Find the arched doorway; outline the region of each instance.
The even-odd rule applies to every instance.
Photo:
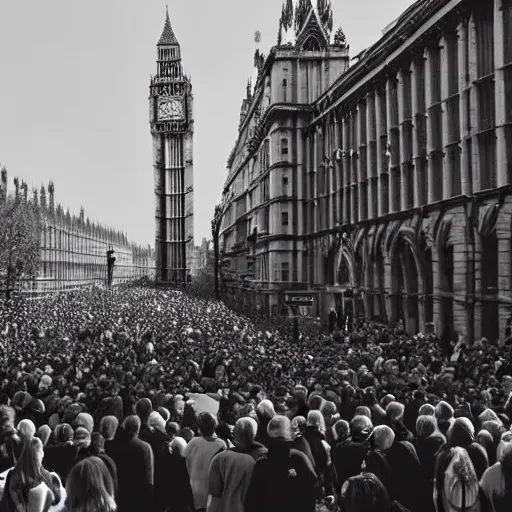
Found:
[[[450,335],[453,340],[454,328],[454,299],[453,295],[454,291],[454,249],[452,244],[444,247],[443,248],[440,260],[441,280],[442,300],[441,313],[442,333],[446,332],[450,334]]]
[[[421,291],[417,264],[410,243],[400,234],[393,251],[392,262],[393,292],[393,316],[392,321],[397,322],[402,319],[408,332],[414,333],[418,332],[421,326],[420,321],[418,295]]]
[[[385,274],[384,257],[382,249],[379,243],[375,253],[375,266],[376,276],[377,294],[378,300],[375,302],[378,304],[378,308],[375,312],[380,318],[383,322],[388,322],[385,299]]]
[[[481,239],[482,243],[481,288],[482,300],[481,314],[482,318],[482,336],[491,341],[499,340],[499,314],[498,293],[498,239],[494,231]]]
[[[358,249],[354,255],[355,270],[354,274],[354,287],[361,289],[365,287],[365,266],[363,244],[360,244]],[[354,298],[354,312],[357,318],[363,318],[366,316],[365,305],[365,291],[359,289]]]

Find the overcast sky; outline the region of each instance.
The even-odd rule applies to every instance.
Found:
[[[149,76],[156,71],[156,45],[164,25],[166,0],[5,0],[0,3],[0,163],[8,167],[10,183],[16,174],[32,187],[54,180],[56,200],[77,213],[82,205],[90,218],[125,231],[134,242],[154,245],[154,204],[151,141],[149,130],[148,95]],[[181,46],[184,69],[192,76],[195,108],[194,170],[195,192],[195,243],[210,235],[210,219],[226,175],[226,161],[236,139],[240,108],[247,80],[252,73],[255,30],[262,32],[261,48],[266,52],[275,43],[282,0],[168,0],[171,23]],[[342,25],[350,43],[352,56],[378,39],[383,28],[411,4],[412,0],[333,0],[335,27]]]

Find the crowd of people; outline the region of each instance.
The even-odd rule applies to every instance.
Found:
[[[457,343],[442,342],[436,335],[407,334],[400,324],[393,327],[369,320],[348,331],[322,332],[303,324],[298,341],[284,321],[264,320],[234,312],[219,301],[200,299],[180,291],[138,286],[114,290],[93,289],[30,300],[16,298],[0,303],[0,511],[133,512],[256,512],[339,510],[343,512],[436,512],[512,510],[512,354],[510,345],[497,346],[484,339],[470,342],[461,337]],[[216,404],[215,410],[200,410],[198,395]]]

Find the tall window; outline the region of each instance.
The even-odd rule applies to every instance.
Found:
[[[288,139],[286,138],[282,138],[281,141],[281,156],[282,158],[287,160],[288,154]]]
[[[288,226],[289,220],[288,216],[288,212],[282,212],[281,214],[282,222],[282,226]]]
[[[428,107],[428,114],[431,126],[431,129],[428,135],[431,139],[430,144],[431,151],[430,158],[433,172],[432,175],[435,185],[433,188],[433,201],[441,200],[443,196],[443,155],[442,130],[441,78],[441,70],[440,49],[437,45],[429,50],[430,80],[430,93],[431,103]]]
[[[281,281],[285,282],[289,282],[290,281],[289,270],[289,262],[282,262],[281,265]]]
[[[477,76],[476,84],[478,96],[477,112],[478,118],[478,147],[480,159],[480,186],[482,190],[497,187],[496,156],[495,119],[494,52],[494,5],[485,3],[485,7],[480,8],[476,14]]]

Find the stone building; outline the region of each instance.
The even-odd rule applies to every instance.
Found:
[[[206,269],[208,265],[211,252],[210,246],[210,242],[205,238],[203,238],[200,246],[194,246],[191,269],[191,274],[193,277],[198,275],[202,270]]]
[[[155,246],[158,281],[186,282],[191,267],[194,247],[193,219],[193,99],[190,79],[183,72],[181,61],[181,49],[170,23],[169,13],[167,12],[163,32],[157,44],[157,74],[150,79],[150,121],[153,144],[153,161],[155,192],[155,219],[156,223]]]
[[[224,193],[227,206],[224,233],[224,256],[236,276],[232,289],[256,302],[258,294],[272,290],[266,307],[280,309],[285,291],[295,287],[315,296],[314,312],[323,315],[333,306],[344,316],[350,309],[359,316],[384,318],[392,323],[402,319],[410,332],[424,331],[431,321],[439,333],[464,334],[470,341],[484,336],[489,339],[502,338],[511,313],[512,269],[511,246],[512,180],[512,102],[512,0],[418,0],[385,30],[381,39],[357,56],[355,65],[337,71],[334,82],[306,101],[302,127],[286,151],[294,165],[291,172],[278,171],[283,146],[268,120],[274,104],[254,126],[260,136],[257,147],[274,157],[265,173],[256,177],[247,174],[257,154],[243,144],[242,133],[229,163],[230,171]],[[249,239],[245,253],[236,229],[254,212],[264,212],[270,205],[268,229]],[[257,272],[242,281],[244,260],[249,267],[255,256],[260,269],[264,246],[279,237],[282,251],[267,264],[268,274]],[[284,50],[273,48],[260,75],[258,86],[272,75],[271,99],[277,103],[282,77],[278,72],[276,56]],[[269,175],[268,193],[245,211],[239,206],[254,184],[259,187]],[[295,48],[302,63],[308,56],[298,36]],[[290,231],[286,244],[280,234],[284,224]],[[248,117],[258,102],[252,98]],[[293,105],[280,105],[279,109],[293,109]],[[246,187],[235,185],[247,180]]]
[[[45,293],[67,291],[93,285],[105,286],[107,282],[107,250],[114,249],[116,261],[114,267],[112,284],[116,285],[133,281],[145,277],[151,279],[155,279],[155,256],[152,247],[143,247],[130,242],[125,234],[117,230],[97,224],[86,218],[83,209],[78,216],[72,215],[59,204],[55,202],[53,181],[46,187],[42,186],[40,190],[35,189],[29,194],[27,184],[15,177],[14,181],[15,189],[14,195],[21,201],[28,201],[35,207],[39,217],[40,255],[40,270],[35,279],[18,283],[17,288],[23,293],[37,296]],[[7,196],[7,172],[3,168],[0,186],[0,200],[5,200]]]

